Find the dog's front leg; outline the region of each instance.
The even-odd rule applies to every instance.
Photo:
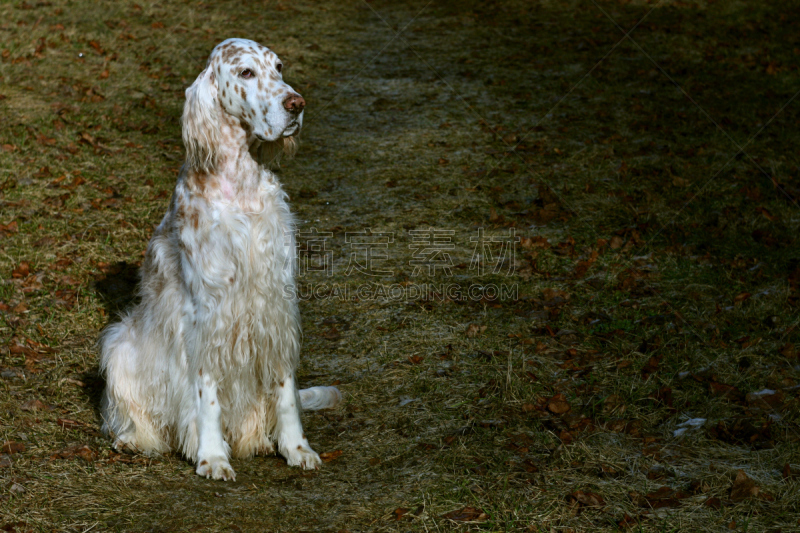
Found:
[[[303,432],[300,416],[300,402],[295,380],[293,375],[288,375],[278,383],[277,422],[278,449],[287,461],[289,466],[300,466],[305,469],[316,469],[322,464],[319,455],[310,446]]]
[[[199,375],[196,380],[197,422],[199,444],[196,473],[207,478],[211,477],[216,480],[235,480],[235,473],[228,461],[229,453],[229,446],[224,440],[221,427],[221,411],[217,395],[217,382],[209,376]]]

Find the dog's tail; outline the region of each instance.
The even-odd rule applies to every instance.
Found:
[[[334,408],[340,403],[342,397],[340,392],[336,387],[328,386],[317,386],[299,390],[301,405],[304,410],[316,410]]]

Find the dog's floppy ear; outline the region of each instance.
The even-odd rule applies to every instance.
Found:
[[[207,172],[215,168],[217,160],[217,148],[219,144],[220,130],[216,80],[210,65],[203,70],[195,81],[185,92],[186,98],[182,118],[182,135],[187,154],[187,161],[190,168],[200,171]]]
[[[275,141],[262,142],[258,148],[257,159],[259,163],[269,168],[274,168],[279,167],[280,160],[284,156],[290,158],[294,156],[297,150],[299,142],[295,136],[286,137],[280,138]]]

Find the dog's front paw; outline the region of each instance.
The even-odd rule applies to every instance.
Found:
[[[235,473],[232,467],[224,457],[212,457],[199,460],[196,472],[198,475],[206,477],[206,479],[211,478],[215,480],[228,480],[235,481]]]
[[[282,453],[286,459],[289,466],[299,466],[304,469],[309,470],[319,469],[322,463],[319,455],[308,446],[298,445],[294,448],[285,450]]]

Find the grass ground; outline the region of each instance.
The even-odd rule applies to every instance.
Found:
[[[0,529],[7,531],[715,531],[800,531],[800,470],[798,402],[800,163],[797,102],[800,4],[791,2],[651,1],[283,2],[22,1],[0,4],[0,171]],[[316,474],[288,468],[279,456],[234,462],[236,483],[206,482],[178,455],[149,458],[114,454],[99,429],[96,337],[129,300],[146,241],[165,210],[182,157],[179,119],[184,93],[216,43],[232,35],[253,38],[273,48],[284,59],[286,79],[309,101],[300,154],[279,171],[297,214],[308,267],[300,281],[305,339],[299,379],[304,386],[337,383],[346,398],[340,410],[303,415],[311,444],[329,460]],[[308,238],[315,231],[326,235],[324,255]],[[445,284],[447,297],[418,291]]]

